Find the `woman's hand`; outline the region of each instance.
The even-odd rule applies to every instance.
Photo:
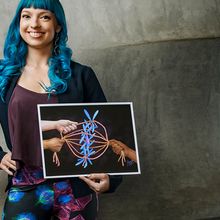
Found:
[[[55,138],[47,139],[48,140],[43,140],[43,146],[45,150],[49,150],[53,152],[58,152],[60,151],[62,147],[65,142],[64,140],[56,137]]]
[[[9,151],[2,159],[0,165],[0,169],[4,170],[7,174],[13,176],[13,172],[11,170],[15,171],[16,171],[16,162],[13,160],[11,160],[11,154]],[[10,170],[8,169],[12,169]]]
[[[110,139],[112,140],[109,140],[109,145],[113,147],[112,148],[113,152],[117,154],[118,155],[120,155],[122,150],[123,152],[124,150],[125,155],[127,156],[129,149],[129,147],[120,141],[114,139]]]
[[[55,127],[60,133],[64,133],[65,134],[74,130],[77,129],[77,124],[79,123],[68,120],[59,120],[57,121],[56,122]]]
[[[100,193],[104,192],[108,190],[110,186],[110,182],[108,174],[102,173],[96,173],[86,176],[80,176],[79,178],[87,183],[90,188],[94,191],[98,193]]]
[[[42,119],[41,124],[42,131],[54,130],[55,129],[59,131],[61,133],[65,134],[72,131],[73,130],[77,129],[78,122],[74,122],[69,120],[65,120],[49,121],[43,120]]]
[[[118,155],[119,155],[123,152],[125,156],[134,161],[137,162],[137,158],[136,153],[133,149],[130,148],[126,145],[120,141],[113,139],[111,140],[109,140],[109,144],[112,148],[113,152]]]

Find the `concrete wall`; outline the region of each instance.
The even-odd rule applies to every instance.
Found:
[[[183,39],[219,37],[220,33],[220,5],[219,0],[142,0],[114,0],[110,1],[104,0],[95,0],[91,1],[85,0],[61,0],[65,9],[67,17],[69,30],[69,43],[74,50],[91,49],[102,48],[125,45],[130,45],[150,42]],[[6,34],[8,26],[14,13],[18,0],[2,1],[1,8],[1,26],[0,41],[2,42]],[[75,56],[79,57],[77,52]],[[3,48],[1,43],[0,48]]]
[[[74,51],[74,58],[79,61],[91,65],[96,72],[109,101],[133,101],[137,128],[138,142],[140,154],[142,174],[138,176],[124,178],[124,182],[115,194],[101,196],[101,204],[100,219],[109,220],[121,219],[136,220],[142,219],[157,220],[189,220],[209,218],[220,216],[220,173],[219,169],[220,163],[220,88],[219,84],[220,54],[220,1],[216,0],[119,0],[106,1],[100,0],[62,0],[66,11],[70,33],[70,44]],[[9,23],[17,1],[10,0],[2,2],[0,13],[1,26],[3,30],[0,34],[0,49],[2,49],[3,40]],[[2,193],[5,183],[5,176],[1,174],[0,188]]]

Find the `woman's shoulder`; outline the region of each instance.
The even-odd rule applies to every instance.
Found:
[[[72,72],[72,76],[81,77],[85,78],[90,77],[94,75],[95,75],[95,74],[91,67],[87,65],[79,63],[75,61],[71,60],[70,67]]]
[[[92,69],[91,68],[91,67],[87,65],[79,63],[75,61],[71,60],[70,66],[73,73],[74,72],[85,72]]]
[[[84,98],[84,102],[106,102],[106,99],[100,84],[96,75],[92,68],[86,65],[81,64],[74,61],[71,61],[72,77],[72,81],[73,79],[77,85],[78,82],[78,88],[81,88],[81,92],[83,89]],[[71,85],[75,85],[74,83]]]

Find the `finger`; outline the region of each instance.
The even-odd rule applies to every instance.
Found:
[[[112,141],[110,141],[110,145],[113,147],[118,147],[119,145],[118,141],[114,140]]]
[[[58,123],[60,126],[66,126],[72,122],[68,120],[59,120]]]
[[[110,142],[116,142],[116,139],[111,139]]]
[[[75,126],[71,125],[68,126],[69,131],[75,130]]]
[[[71,130],[71,129],[70,125],[65,128],[69,133]]]
[[[11,159],[7,157],[3,159],[1,163],[5,166],[8,167],[12,165],[15,166],[15,164],[16,166],[15,161],[11,160]]]
[[[69,133],[71,130],[67,127],[69,126],[67,126],[62,129],[62,133],[67,134],[65,133]]]
[[[124,148],[126,148],[128,146],[123,143],[124,142],[119,141],[119,145],[123,147]]]
[[[66,129],[62,129],[61,133],[62,132],[64,134],[68,133]]]
[[[78,122],[70,121],[71,123],[71,125],[77,126],[78,124]]]
[[[8,169],[9,168],[4,165],[2,165],[2,170],[3,170],[9,175],[13,176],[13,173]]]
[[[95,182],[93,182],[95,181],[88,178],[89,177],[80,176],[79,178],[86,182],[89,187],[94,191],[96,192],[100,192],[100,184]]]
[[[88,178],[92,181],[90,187],[91,188],[97,192],[98,193],[104,192],[108,190],[109,188],[109,178],[108,174],[104,173],[93,173],[88,176]]]
[[[64,139],[59,139],[60,144],[62,145],[66,142],[65,141]]]
[[[72,131],[73,130],[71,125],[69,125],[65,127],[65,130],[67,133]]]
[[[13,160],[9,159],[8,162],[13,165],[16,166],[16,162]]]
[[[70,129],[73,130],[77,129],[77,126],[73,124],[71,126],[70,124]]]
[[[80,178],[81,180],[86,181],[87,177],[83,176],[79,176],[79,180]]]
[[[115,144],[118,144],[118,140],[115,139],[114,138],[112,142]]]
[[[88,184],[91,189],[91,184],[93,181],[88,178],[89,177],[83,176],[79,176],[79,178]]]
[[[111,139],[110,141],[109,139],[109,144],[111,145],[115,144],[115,139]]]
[[[10,159],[11,158],[7,158],[3,161],[2,162],[2,163],[8,166],[10,165],[8,164],[14,165],[12,166],[16,166],[16,162],[15,161]]]
[[[5,170],[8,175],[13,176],[14,175],[13,172],[11,172],[7,167],[6,170]]]
[[[79,176],[80,179],[84,181],[88,184],[89,183],[94,181],[90,179],[89,180],[88,176]]]
[[[76,126],[78,123],[73,121],[67,120],[65,124],[64,125],[64,126],[68,126],[72,125]]]
[[[108,176],[104,173],[93,173],[89,175],[88,174],[88,178],[92,180],[101,180],[106,178]]]
[[[12,164],[14,163],[9,163],[9,161],[6,165],[7,167],[12,169],[12,170],[16,171],[16,165]]]

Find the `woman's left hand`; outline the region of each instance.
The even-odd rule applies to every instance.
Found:
[[[110,186],[110,182],[108,174],[102,173],[96,173],[86,176],[80,176],[79,178],[87,183],[90,188],[94,191],[98,193],[100,193],[104,192],[108,190]]]

